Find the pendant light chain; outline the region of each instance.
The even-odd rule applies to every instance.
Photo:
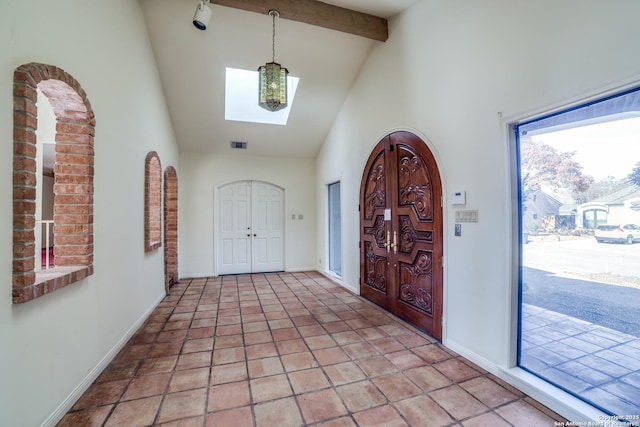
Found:
[[[275,62],[275,38],[276,34],[275,23],[276,17],[278,14],[278,12],[274,10],[273,9],[270,13],[272,17],[272,61]]]

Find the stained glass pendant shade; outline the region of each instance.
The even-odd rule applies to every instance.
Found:
[[[259,106],[270,111],[277,111],[287,107],[287,82],[288,70],[275,61],[275,18],[279,16],[278,11],[272,10],[269,13],[273,20],[272,47],[272,62],[269,62],[259,68]]]

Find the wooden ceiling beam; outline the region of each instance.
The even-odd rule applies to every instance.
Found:
[[[360,12],[332,5],[315,0],[209,0],[213,4],[235,8],[267,15],[270,10],[277,10],[282,18],[339,31],[385,42],[388,37],[388,27],[386,19]]]

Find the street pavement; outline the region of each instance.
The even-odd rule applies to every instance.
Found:
[[[573,277],[567,277],[538,269],[523,267],[523,283],[522,302],[543,308],[628,334],[640,337],[640,289],[585,280]]]

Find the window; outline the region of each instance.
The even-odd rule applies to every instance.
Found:
[[[607,223],[607,212],[606,207],[600,208],[602,209],[588,208],[583,210],[583,227],[586,229],[596,229],[599,225]]]
[[[284,109],[274,112],[268,111],[262,108],[258,104],[258,99],[259,73],[256,71],[230,68],[226,68],[225,99],[225,120],[282,125],[286,125],[294,99],[298,84],[300,78],[289,76],[287,78],[288,92],[287,105]]]
[[[640,212],[632,208],[640,193],[640,90],[632,90],[519,124],[514,128],[517,141],[520,213],[519,277],[520,282],[518,366],[612,415],[640,413],[640,251],[640,233],[635,237],[635,225],[640,224]],[[527,220],[534,211],[543,212],[537,221]]]
[[[340,276],[342,275],[341,263],[342,259],[341,254],[341,200],[340,181],[328,185],[328,219],[328,250],[329,270]]]
[[[94,114],[85,92],[73,77],[58,67],[34,63],[19,66],[14,73],[14,123],[13,216],[13,264],[12,281],[13,303],[24,303],[80,280],[93,274],[93,207],[94,147],[95,121]],[[36,240],[36,231],[37,205],[37,187],[42,185],[43,177],[38,171],[43,167],[43,160],[39,160],[36,132],[42,118],[38,113],[38,90],[48,100],[55,117],[55,134],[50,152],[52,158],[46,162],[53,163],[53,267],[45,272],[36,272]]]

